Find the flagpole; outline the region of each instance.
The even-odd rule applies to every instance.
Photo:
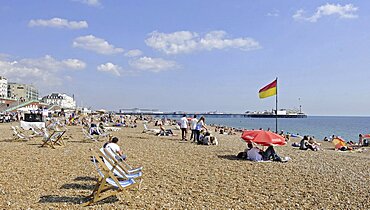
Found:
[[[277,117],[278,111],[278,77],[276,77],[276,103],[275,118],[275,127],[276,125],[275,129],[276,127],[275,131],[276,129],[276,134],[278,134],[278,115]]]

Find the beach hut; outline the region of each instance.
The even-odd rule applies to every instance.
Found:
[[[20,123],[21,128],[25,129],[23,130],[28,130],[31,128],[36,128],[34,127],[41,129],[41,128],[45,128],[45,122],[43,122],[43,118],[42,114],[29,113],[25,113],[24,116],[24,120],[21,120]]]

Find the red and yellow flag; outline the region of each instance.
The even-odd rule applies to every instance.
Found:
[[[277,80],[274,80],[273,82],[267,85],[259,90],[259,98],[264,98],[272,96],[277,94]]]

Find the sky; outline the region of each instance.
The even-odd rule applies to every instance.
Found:
[[[0,74],[10,81],[35,85],[42,96],[55,92],[59,92],[74,95],[78,105],[98,109],[118,110],[122,108],[150,108],[162,111],[177,111],[196,112],[213,111],[235,113],[269,110],[275,107],[275,97],[259,99],[258,90],[278,78],[278,107],[292,109],[302,105],[302,111],[309,115],[350,115],[369,116],[370,96],[370,1],[266,0],[257,1],[247,0],[190,0],[184,1],[162,0],[121,1],[111,0],[58,0],[54,1],[38,0],[29,1],[17,0],[10,1],[0,0]]]

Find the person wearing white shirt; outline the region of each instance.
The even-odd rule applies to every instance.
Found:
[[[253,147],[251,148],[249,148],[247,152],[247,157],[249,160],[256,161],[262,161],[263,159],[261,154],[261,150],[259,148],[251,146]]]
[[[118,138],[117,137],[113,137],[111,141],[112,142],[110,142],[103,146],[105,148],[110,152],[113,157],[117,156],[115,154],[115,153],[119,155],[120,157],[116,159],[122,158],[124,161],[126,158],[126,154],[125,156],[117,143],[118,142]]]
[[[182,140],[187,141],[186,137],[188,125],[188,121],[185,114],[184,114],[182,118],[180,120],[180,126],[182,133]]]
[[[190,126],[192,133],[191,132],[190,142],[194,137],[194,143],[196,140],[196,128],[198,120],[196,115],[194,115],[190,122]]]

